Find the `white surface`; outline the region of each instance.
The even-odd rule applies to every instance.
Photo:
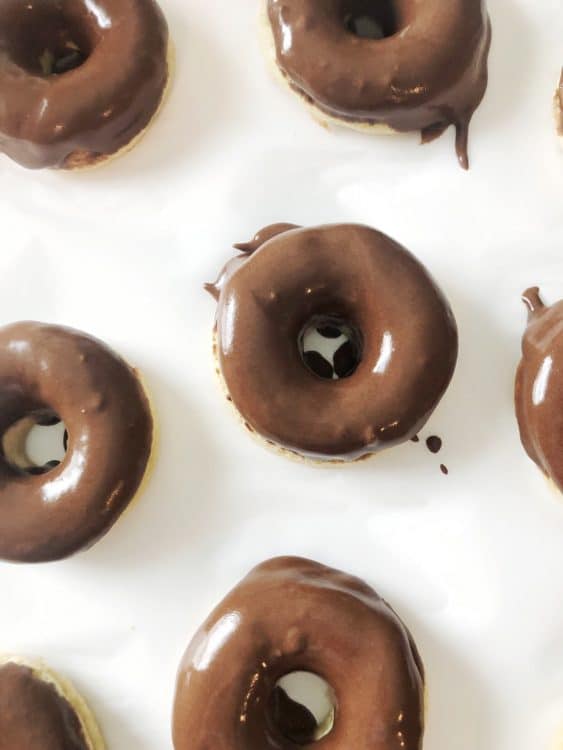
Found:
[[[434,144],[419,148],[416,136],[371,138],[357,134],[327,132],[314,123],[296,100],[271,80],[261,58],[255,31],[255,2],[163,0],[177,48],[177,74],[170,100],[148,136],[132,154],[100,170],[80,175],[27,172],[0,158],[2,248],[0,254],[0,319],[32,318],[73,325],[102,337],[142,370],[150,387],[161,430],[159,457],[148,490],[107,537],[89,552],[55,565],[0,567],[0,649],[39,656],[74,680],[94,709],[112,750],[170,748],[169,721],[176,667],[187,641],[215,603],[255,563],[282,552],[307,555],[364,577],[392,602],[414,632],[428,669],[429,707],[426,750],[527,750],[547,747],[563,718],[563,504],[521,450],[512,411],[512,383],[526,314],[518,296],[529,284],[540,284],[547,300],[563,298],[563,156],[552,130],[551,99],[562,61],[562,0],[489,0],[494,29],[489,90],[470,130],[472,169],[467,175],[456,165],[452,130]],[[326,470],[298,465],[262,450],[231,417],[215,382],[210,352],[214,303],[201,289],[231,254],[230,246],[274,220],[313,224],[342,220],[364,222],[388,232],[426,262],[452,301],[460,328],[461,354],[453,385],[425,432],[444,436],[444,451],[433,457],[422,444],[409,444],[349,469]],[[451,469],[447,478],[438,471],[441,460]]]

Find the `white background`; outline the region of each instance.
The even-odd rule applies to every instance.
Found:
[[[377,138],[320,129],[296,99],[272,81],[259,51],[255,2],[163,0],[177,51],[177,69],[171,97],[157,122],[134,152],[103,169],[83,174],[32,173],[0,158],[0,318],[5,322],[30,318],[72,325],[103,338],[143,371],[162,430],[157,463],[148,488],[108,536],[92,550],[61,563],[38,566],[0,565],[0,650],[40,656],[74,680],[98,716],[110,750],[170,748],[169,719],[177,664],[188,640],[216,602],[254,564],[275,554],[299,553],[363,576],[397,608],[418,641],[428,670],[429,706],[426,750],[529,750],[547,747],[563,722],[563,504],[520,447],[513,411],[513,378],[526,316],[518,296],[528,285],[539,284],[549,302],[563,297],[563,153],[554,134],[550,103],[563,58],[561,0],[489,0],[494,32],[489,89],[470,131],[472,170],[465,174],[456,164],[452,130],[435,143],[420,148],[416,135]],[[459,322],[461,350],[455,381],[424,433],[443,436],[444,451],[433,457],[421,443],[405,445],[352,468],[329,470],[297,465],[260,448],[233,419],[216,385],[210,351],[214,304],[201,288],[231,255],[230,245],[274,220],[313,224],[340,221],[362,221],[389,233],[425,261],[449,297]],[[451,469],[447,478],[438,471],[441,460]]]

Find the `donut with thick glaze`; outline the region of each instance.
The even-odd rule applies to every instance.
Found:
[[[468,133],[470,120],[483,98],[487,84],[487,61],[491,36],[490,23],[483,0],[381,0],[377,3],[369,0],[262,0],[266,9],[265,22],[277,67],[290,87],[318,112],[323,119],[364,130],[421,131],[423,143],[439,137],[452,123],[457,128],[456,148],[460,164],[468,169]]]
[[[0,559],[22,562],[41,562],[64,558],[93,544],[110,529],[135,495],[145,474],[152,446],[153,424],[148,401],[137,374],[125,361],[98,339],[69,328],[32,322],[21,322],[0,329]],[[68,432],[67,452],[61,463],[46,473],[32,473],[25,452],[25,438],[32,424],[54,419],[63,420]]]
[[[522,340],[522,358],[517,372],[515,390],[515,407],[522,443],[528,455],[562,492],[563,489],[563,300],[551,306],[546,306],[542,300],[537,287],[532,287],[524,292],[523,299],[529,311],[528,324]]]
[[[3,0],[0,4],[0,151],[25,167],[74,169],[98,164],[132,146],[146,129],[160,106],[169,78],[169,39],[166,21],[155,0]]]
[[[280,223],[261,230],[252,242],[235,246],[244,253],[227,264],[217,283],[206,286],[217,300],[215,343],[218,367],[230,400],[250,430],[279,449],[315,460],[352,461],[405,441],[418,433],[440,400],[453,376],[457,355],[457,329],[450,307],[429,273],[412,254],[384,234],[365,226],[347,224],[305,228]],[[352,375],[335,381],[318,377],[305,366],[298,344],[302,332],[310,320],[344,320],[356,334],[360,361]]]
[[[182,661],[178,675],[173,718],[174,750],[294,750],[315,747],[312,724],[303,709],[279,699],[278,680],[289,673],[301,670],[318,675],[330,685],[335,700],[332,730],[319,741],[325,750],[421,750],[424,722],[424,671],[416,646],[406,627],[390,607],[363,581],[315,562],[298,558],[277,558],[260,564],[225,598],[196,633]],[[298,743],[283,733],[297,723],[303,733]]]

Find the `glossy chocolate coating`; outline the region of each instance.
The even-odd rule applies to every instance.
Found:
[[[102,342],[72,329],[32,322],[21,322],[0,329],[0,438],[17,420],[49,410],[63,419],[68,431],[68,448],[64,460],[47,474],[32,476],[17,469],[0,450],[0,558],[14,561],[35,562],[59,559],[90,546],[109,530],[135,494],[145,473],[152,442],[152,420],[147,400],[135,372]]]
[[[262,230],[250,244],[237,246],[247,252],[230,262],[210,290],[218,300],[216,337],[219,366],[230,397],[244,420],[262,437],[292,451],[315,458],[353,460],[412,438],[424,425],[450,383],[457,357],[457,332],[454,317],[442,293],[423,266],[404,248],[378,231],[359,225],[329,225],[305,230],[282,223]],[[344,319],[359,331],[362,341],[362,359],[352,376],[339,380],[326,380],[312,374],[304,365],[297,344],[300,332],[310,319],[320,314]]]
[[[421,661],[409,632],[393,611],[365,582],[312,561],[296,558],[276,558],[257,566],[219,605],[196,634],[185,655],[179,671],[173,718],[173,737],[176,750],[293,750],[299,747],[314,748],[315,742],[297,745],[282,734],[269,709],[276,683],[282,676],[295,671],[308,671],[323,677],[335,693],[335,721],[332,731],[321,740],[324,750],[419,750],[422,744],[424,713],[424,677]]]
[[[549,307],[540,299],[538,287],[534,287],[524,292],[523,299],[529,309],[529,319],[522,343],[523,356],[517,372],[515,394],[515,405],[522,443],[528,455],[556,485],[563,492],[563,300]]]
[[[464,168],[468,167],[467,143],[469,123],[485,92],[487,84],[487,61],[491,35],[490,24],[483,0],[385,0],[382,5],[392,7],[394,33],[382,39],[360,38],[346,27],[346,14],[370,13],[370,3],[361,0],[264,0],[267,4],[270,23],[273,31],[278,66],[293,88],[321,110],[338,119],[356,123],[384,124],[397,131],[421,130],[423,143],[438,137],[452,123],[457,129],[456,145],[459,161]]]
[[[0,4],[0,151],[28,168],[84,166],[116,153],[127,145],[148,126],[161,101],[168,77],[168,32],[166,22],[155,0],[3,0]],[[64,60],[74,53],[86,58],[80,66],[61,74],[46,74],[45,66],[55,56],[65,70]]]
[[[38,678],[29,667],[13,663],[8,663],[0,667],[0,750],[89,750],[89,746],[84,736],[80,721],[74,709],[66,699],[58,693],[53,685]]]

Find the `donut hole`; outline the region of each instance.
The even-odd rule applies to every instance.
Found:
[[[276,684],[269,700],[268,710],[273,724],[279,733],[285,738],[298,745],[305,745],[321,740],[331,732],[334,725],[336,700],[333,689],[323,678],[314,673],[303,671],[294,671],[283,676]]]
[[[318,377],[329,380],[336,380],[349,377],[355,372],[361,360],[362,354],[362,338],[358,329],[349,322],[339,316],[325,315],[314,315],[305,325],[299,334],[298,345],[301,358],[308,370]]]
[[[68,443],[68,434],[65,424],[53,410],[44,409],[25,416],[13,423],[5,432],[2,438],[2,450],[7,463],[20,474],[29,475],[39,475],[47,473],[57,467],[63,460],[66,454]]]
[[[400,18],[394,0],[344,0],[342,15],[345,28],[351,33],[360,38],[375,40],[380,40],[395,35],[400,29]]]
[[[98,37],[91,23],[85,18],[72,16],[63,11],[59,4],[48,0],[40,0],[35,2],[23,3],[7,35],[3,40],[7,47],[8,55],[14,63],[32,75],[46,77],[63,75],[83,65],[93,51]]]

